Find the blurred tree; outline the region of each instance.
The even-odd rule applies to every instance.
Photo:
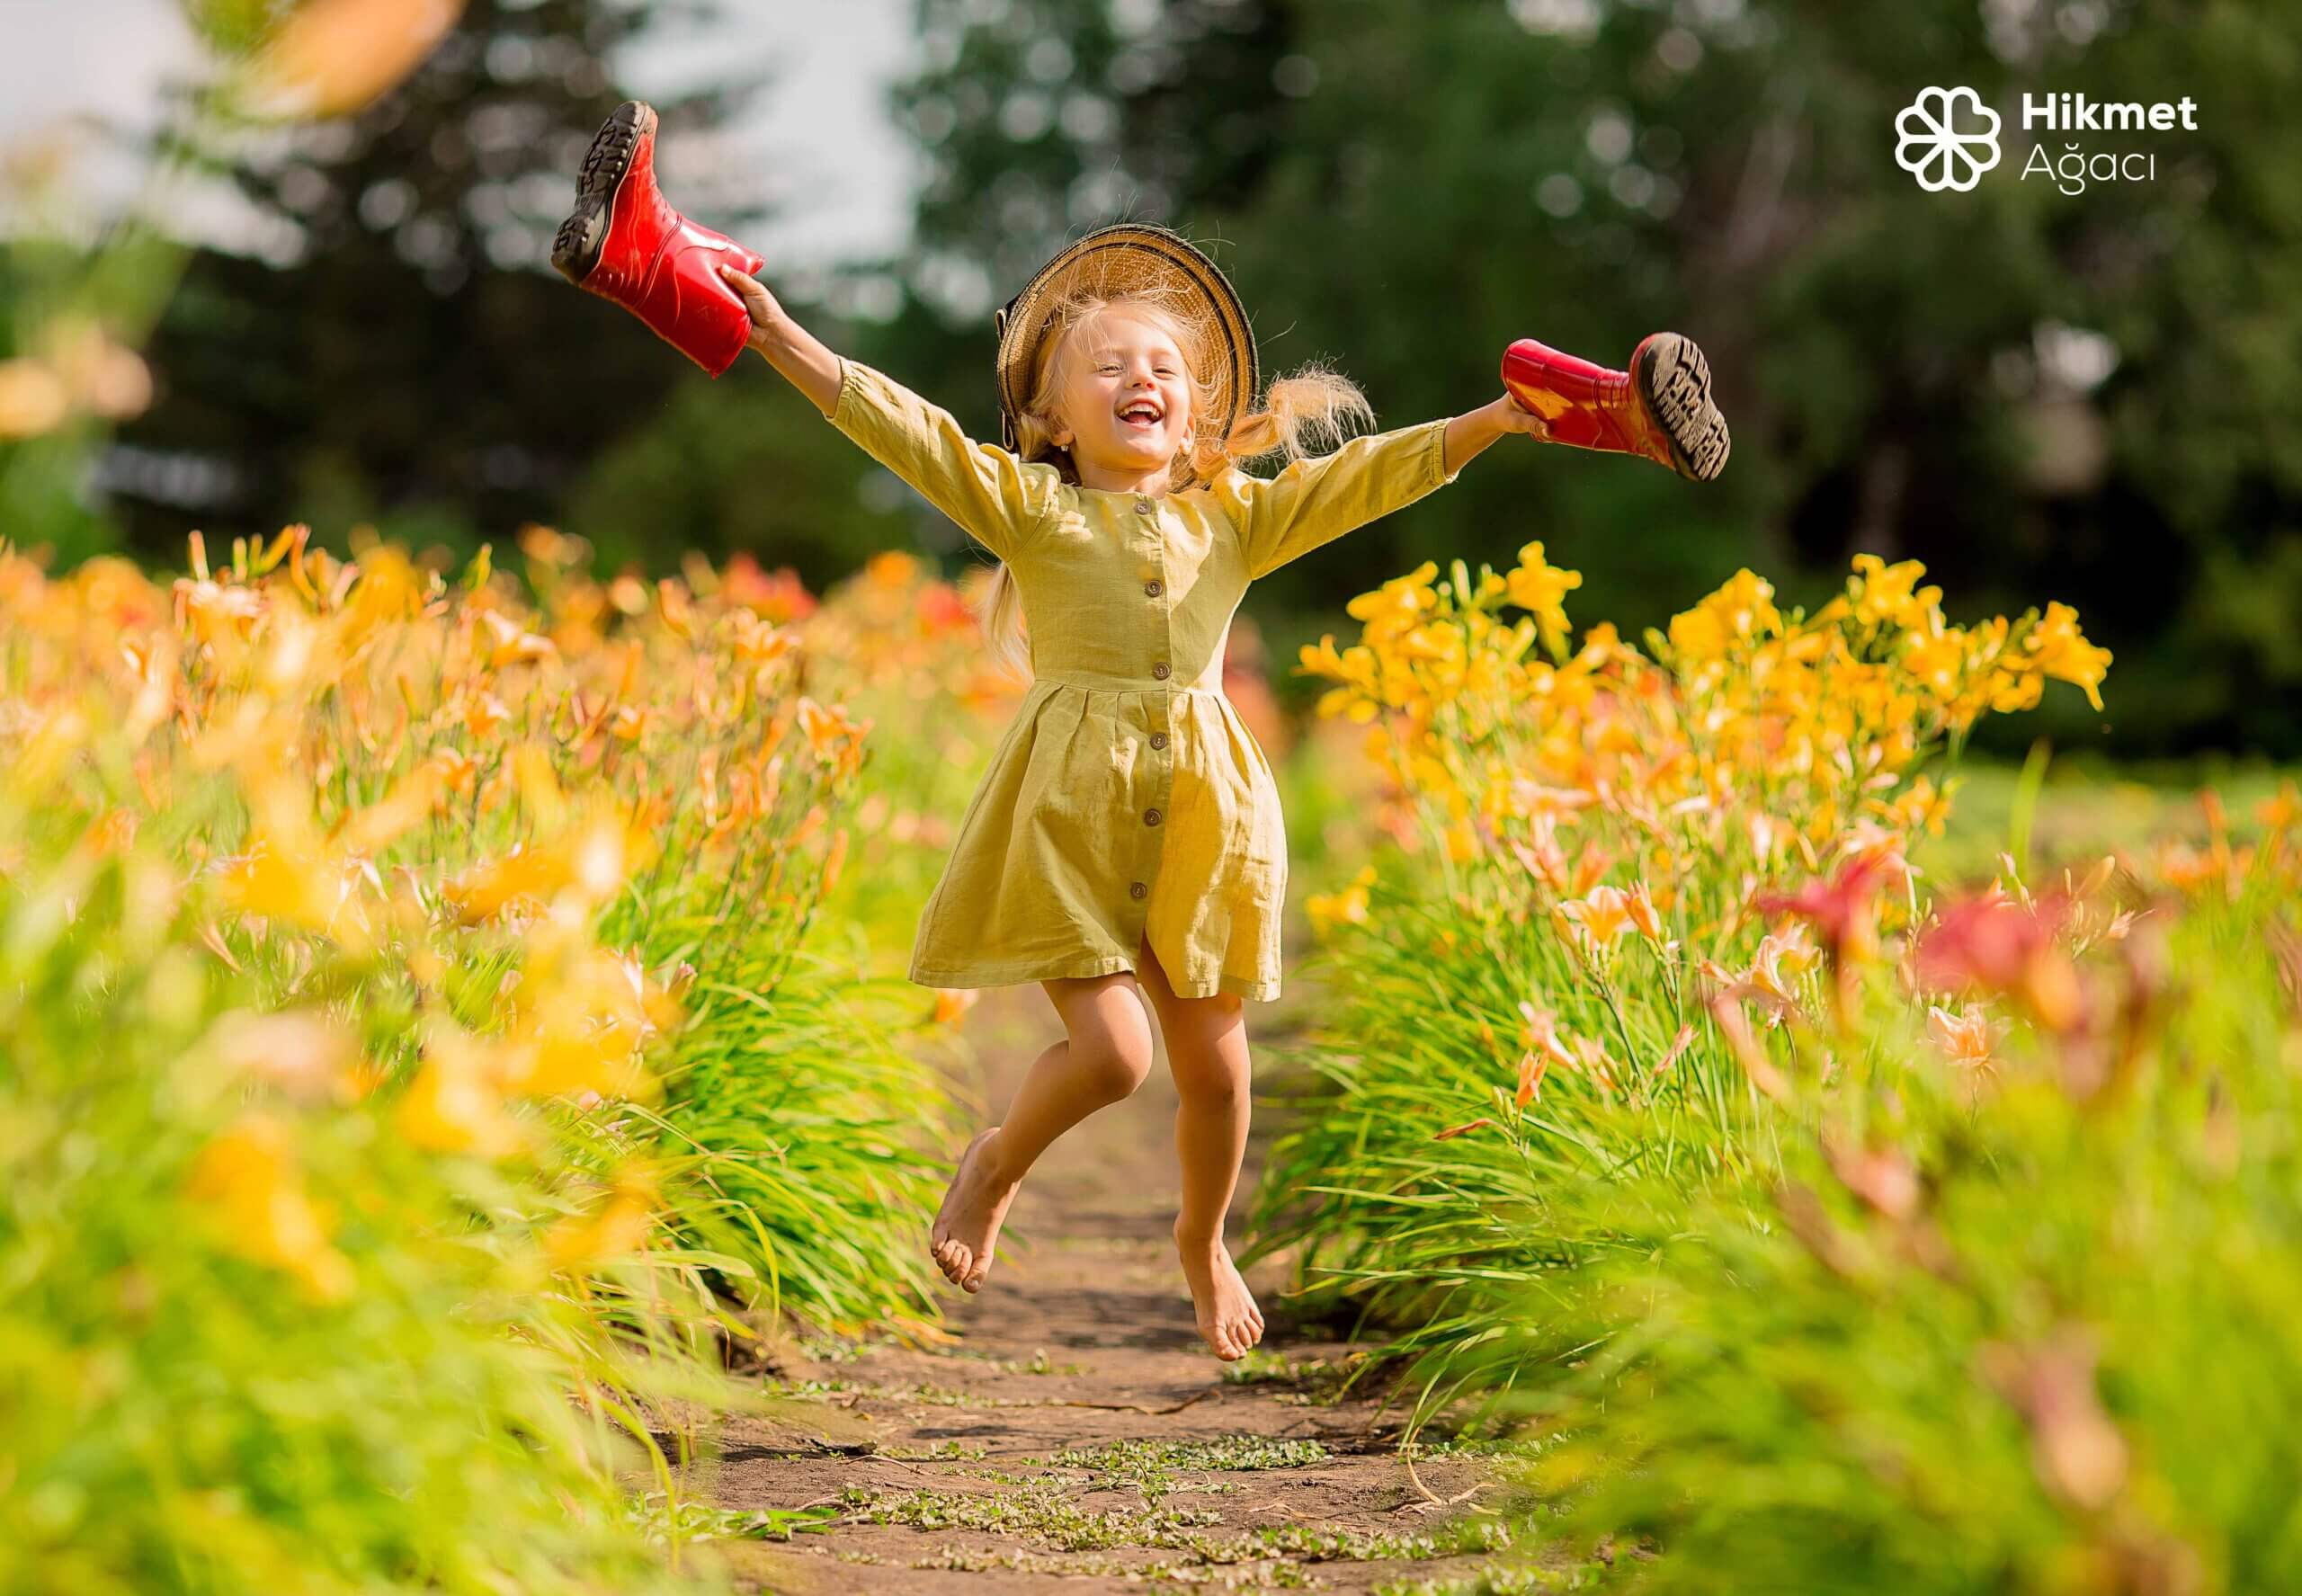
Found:
[[[1216,246],[1249,302],[1272,371],[1323,353],[1362,381],[1385,427],[1466,409],[1493,395],[1503,344],[1526,334],[1618,364],[1645,331],[1673,325],[1709,348],[1737,441],[1726,477],[1700,490],[1639,463],[1505,443],[1445,492],[1264,584],[1256,602],[1332,612],[1347,595],[1428,554],[1504,559],[1529,537],[1589,573],[1579,612],[1636,625],[1660,620],[1747,561],[1800,600],[1827,592],[1856,549],[1924,558],[1962,610],[2070,599],[2118,655],[2110,726],[2128,748],[2222,742],[2302,750],[2302,464],[2284,442],[2302,415],[2302,147],[2276,135],[2302,67],[2302,10],[2161,0],[1942,0],[1883,10],[1799,0],[919,0],[923,65],[893,101],[929,161],[901,314],[868,347],[984,436],[996,436],[988,313],[1066,237],[1123,215],[1169,224]],[[2102,100],[2196,100],[2200,131],[2122,135],[2087,147],[2155,152],[2156,177],[2066,193],[2020,171],[2039,135],[2022,132],[2020,96],[2063,90]],[[1923,192],[1894,163],[1896,113],[1928,84],[1972,85],[2003,116],[2003,167],[1971,194]]]
[[[641,30],[716,16],[709,0],[468,0],[455,25],[402,84],[353,116],[248,133],[219,159],[246,206],[235,248],[204,248],[192,259],[149,352],[164,387],[161,402],[122,433],[99,469],[139,548],[174,551],[187,524],[257,533],[301,519],[333,539],[355,519],[458,544],[506,533],[522,520],[551,518],[588,458],[661,406],[680,382],[683,363],[635,319],[572,289],[548,267],[551,235],[572,201],[576,170],[598,126],[623,94],[611,81],[615,52]],[[751,220],[750,186],[710,137],[763,81],[758,73],[659,102],[666,129],[658,165],[684,208],[720,227]],[[692,529],[656,517],[625,528],[630,545],[668,557],[695,539]]]

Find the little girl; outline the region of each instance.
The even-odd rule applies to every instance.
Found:
[[[1261,370],[1247,318],[1228,281],[1203,254],[1167,229],[1132,224],[1101,228],[1061,250],[995,317],[1003,445],[972,441],[949,414],[875,369],[837,355],[799,326],[753,276],[758,259],[669,211],[647,179],[654,114],[630,106],[609,122],[563,240],[562,271],[584,282],[586,254],[631,261],[611,292],[717,374],[738,353],[729,316],[739,304],[754,348],[838,427],[1000,558],[989,611],[993,646],[1020,656],[1024,617],[1032,682],[960,824],[950,862],[922,914],[909,975],[938,988],[1039,982],[1066,1031],[1032,1064],[1005,1117],[967,1146],[931,1230],[931,1251],[945,1275],[971,1293],[983,1286],[1004,1216],[1022,1179],[1053,1140],[1093,1112],[1132,1093],[1152,1069],[1154,1010],[1177,1091],[1182,1201],[1173,1233],[1202,1336],[1219,1359],[1236,1360],[1261,1339],[1264,1319],[1224,1245],[1224,1226],[1247,1140],[1250,1069],[1242,1001],[1278,996],[1286,860],[1282,817],[1270,764],[1220,689],[1227,630],[1251,581],[1441,486],[1499,437],[1515,432],[1638,453],[1697,477],[1716,475],[1726,444],[1699,351],[1673,334],[1647,339],[1627,372],[1609,372],[1526,341],[1512,346],[1509,391],[1478,409],[1307,452],[1372,415],[1355,385],[1318,368],[1274,383],[1256,408]],[[618,237],[626,213],[662,218],[654,245]],[[1239,462],[1279,451],[1290,462],[1270,480],[1246,475]],[[704,329],[651,314],[643,294]],[[621,191],[633,177],[647,184],[644,206]],[[702,303],[714,272],[726,308]]]

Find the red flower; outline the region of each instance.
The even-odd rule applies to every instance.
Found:
[[[2080,993],[2074,966],[2056,945],[2055,937],[2069,911],[2069,901],[2056,897],[2029,905],[1994,894],[1967,900],[1946,911],[1921,940],[1916,950],[1916,973],[1921,985],[1932,990],[1961,994],[1973,991],[2014,994],[2025,1002],[2040,1021],[2057,1031],[2070,1030],[2079,1019]]]

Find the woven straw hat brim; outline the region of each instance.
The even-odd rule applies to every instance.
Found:
[[[1200,431],[1200,437],[1225,438],[1259,388],[1260,368],[1252,328],[1243,305],[1228,280],[1205,254],[1169,228],[1128,222],[1100,228],[1068,245],[1042,266],[1023,289],[994,314],[997,339],[996,369],[1002,412],[1003,445],[1012,451],[1017,448],[1016,419],[1028,401],[1048,314],[1066,296],[1082,287],[1110,297],[1166,282],[1180,282],[1204,301],[1213,335],[1213,378],[1218,391],[1212,432]]]

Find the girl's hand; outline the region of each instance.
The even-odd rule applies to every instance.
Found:
[[[772,335],[783,321],[783,309],[769,290],[755,279],[724,263],[718,268],[721,278],[745,303],[752,324],[752,331],[746,346],[764,355],[768,353]]]
[[[1506,389],[1504,395],[1490,406],[1496,424],[1503,432],[1524,433],[1548,442],[1550,437],[1547,421],[1539,415],[1526,408]]]
[[[764,286],[751,276],[723,262],[718,267],[723,282],[744,302],[752,325],[746,344],[802,392],[828,418],[834,416],[846,372],[843,361],[793,319]]]
[[[1552,438],[1548,424],[1542,416],[1521,406],[1507,389],[1502,397],[1450,419],[1446,427],[1443,468],[1449,477],[1502,437],[1511,433],[1523,433],[1546,441]]]

